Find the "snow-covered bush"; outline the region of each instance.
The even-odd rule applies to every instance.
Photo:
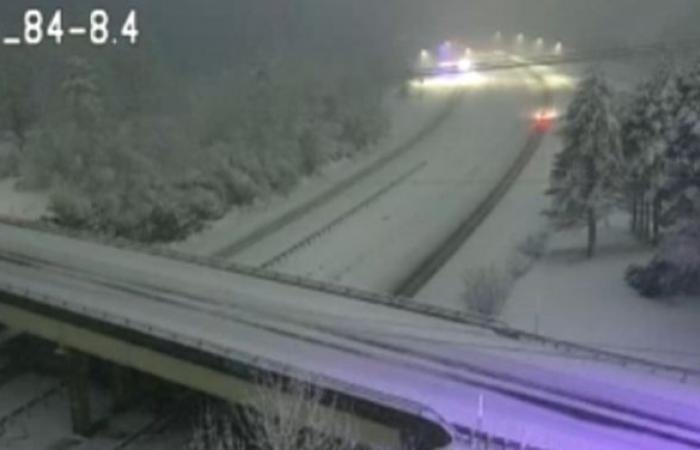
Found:
[[[2,135],[0,133],[0,179],[17,175],[18,167],[18,153],[16,147],[11,140],[4,140]]]
[[[627,282],[643,296],[653,298],[665,298],[680,295],[700,295],[700,220],[696,220],[683,226],[667,238],[650,264],[646,266],[633,266],[628,269],[626,276]]]
[[[338,401],[312,383],[293,380],[285,381],[270,377],[259,382],[259,386],[251,394],[250,403],[245,405],[232,405],[222,402],[206,401],[199,410],[187,450],[236,450],[246,448],[270,450],[350,450],[356,448],[352,430],[347,420],[339,414]]]
[[[494,316],[498,314],[507,298],[512,281],[510,277],[494,267],[490,267],[470,271],[465,275],[464,280],[465,289],[464,294],[464,298],[468,309],[489,316]]]
[[[548,233],[544,232],[540,232],[529,235],[522,241],[518,245],[512,257],[508,263],[508,271],[513,280],[517,280],[526,274],[531,268],[535,262],[544,256],[548,238]]]
[[[196,413],[195,421],[190,440],[184,450],[242,450],[246,449],[245,443],[241,437],[241,432],[237,429],[234,418],[229,409],[214,401],[204,400]]]
[[[546,250],[548,235],[544,232],[528,235],[517,247],[518,252],[534,260],[540,259],[544,254]]]
[[[51,195],[49,209],[52,215],[56,217],[56,221],[63,226],[71,228],[82,229],[89,227],[91,223],[93,207],[89,199],[77,191],[66,186],[58,187]]]
[[[300,134],[298,138],[298,143],[301,159],[301,168],[304,175],[311,175],[317,171],[325,161],[322,149],[321,148],[318,136],[312,128],[305,128]]]

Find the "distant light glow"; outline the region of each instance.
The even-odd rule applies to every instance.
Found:
[[[481,74],[473,72],[454,74],[440,75],[420,80],[415,80],[410,84],[414,89],[431,90],[462,89],[471,89],[480,88],[487,84],[488,79]]]
[[[559,116],[559,112],[554,108],[548,108],[544,109],[540,109],[533,113],[534,128],[542,132],[545,132],[550,130]]]
[[[544,45],[544,39],[540,37],[541,38],[537,38],[535,42],[535,49],[536,51],[540,51],[543,49]]]
[[[555,108],[547,108],[543,109],[539,109],[533,113],[533,118],[536,120],[554,120],[558,119],[560,115],[559,111]]]
[[[561,42],[557,42],[554,48],[554,51],[555,55],[562,55],[563,53],[563,45]]]
[[[550,89],[563,90],[569,89],[573,89],[576,85],[576,81],[572,77],[562,74],[555,73],[553,74],[545,75],[544,78],[545,82]]]
[[[467,58],[462,58],[458,63],[458,67],[461,72],[467,72],[472,70],[473,66],[473,65],[472,61]]]
[[[516,43],[517,45],[521,45],[524,43],[525,39],[525,37],[523,33],[519,33],[516,37]]]

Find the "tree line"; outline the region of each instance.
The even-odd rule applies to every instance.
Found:
[[[597,240],[597,227],[600,220],[616,209],[630,213],[630,231],[641,240],[660,249],[651,265],[630,267],[626,280],[646,296],[667,296],[677,294],[695,294],[700,292],[700,243],[698,230],[700,209],[700,62],[682,69],[666,61],[626,99],[612,90],[602,74],[592,73],[580,85],[564,117],[562,129],[563,149],[556,157],[550,180],[551,209],[546,211],[558,226],[569,226],[585,223],[588,229],[587,256],[594,257]],[[692,250],[683,250],[684,245],[691,245]]]
[[[388,78],[368,68],[299,56],[281,57],[185,77],[174,72],[150,46],[103,51],[76,45],[62,49],[0,49],[0,126],[15,144],[15,151],[4,161],[2,174],[19,177],[21,188],[50,190],[51,220],[61,226],[146,242],[160,242],[182,239],[236,206],[251,204],[267,196],[288,193],[302,177],[316,173],[327,161],[349,157],[370,149],[388,127],[383,101]]]

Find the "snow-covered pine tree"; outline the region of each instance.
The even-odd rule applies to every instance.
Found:
[[[651,228],[651,240],[656,243],[659,239],[663,189],[668,175],[668,153],[681,101],[678,76],[672,64],[663,64],[656,71],[652,78],[638,87],[634,99],[622,125],[622,139],[627,175],[627,190],[632,204],[633,228],[635,232],[643,232]],[[651,227],[643,223],[641,209],[650,201],[652,205],[651,217],[645,218],[651,220]]]
[[[12,51],[5,49],[0,55],[0,127],[13,132],[17,149],[22,154],[28,139],[28,134],[39,118],[39,106],[36,100],[35,83],[32,64],[27,53],[22,49],[13,49]],[[13,165],[17,162],[13,160]]]
[[[664,194],[669,206],[662,219],[669,225],[675,225],[682,221],[697,217],[700,212],[700,112],[685,107],[679,117],[675,139],[670,147],[668,155],[668,176],[664,181]]]
[[[67,62],[67,76],[61,86],[61,92],[63,96],[63,105],[69,119],[78,127],[93,130],[104,116],[104,108],[102,96],[96,80],[95,69],[86,59],[79,57],[70,57]]]
[[[593,257],[597,238],[597,223],[600,218],[610,211],[622,186],[623,164],[619,123],[614,113],[611,90],[601,76],[593,73],[582,82],[565,116],[562,134],[564,147],[556,157],[551,177],[549,194],[553,197],[552,206],[549,214],[558,225],[568,226],[583,222],[588,224],[588,256]]]
[[[683,106],[692,109],[697,109],[700,105],[700,57],[695,62],[689,69],[682,72],[678,78],[678,87],[681,97]]]

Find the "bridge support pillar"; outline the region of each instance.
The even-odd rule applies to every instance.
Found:
[[[70,409],[73,432],[80,435],[87,435],[90,433],[92,426],[89,383],[89,356],[75,350],[69,349],[66,352],[68,368],[67,373],[67,384],[68,388]]]
[[[134,396],[134,388],[133,384],[135,380],[134,373],[128,368],[115,364],[113,364],[111,368],[111,386],[113,402],[113,409],[118,412],[123,411],[129,407]]]

